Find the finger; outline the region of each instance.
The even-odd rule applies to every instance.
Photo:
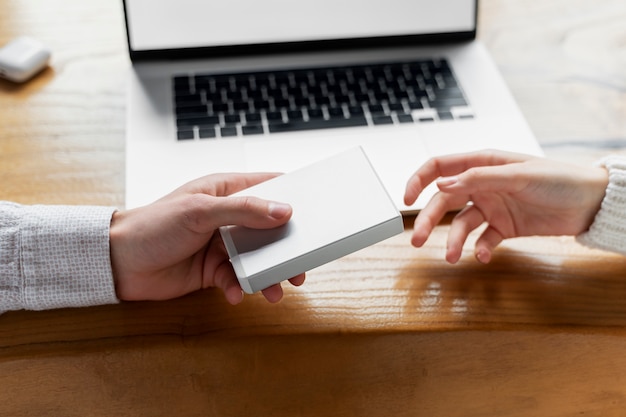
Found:
[[[492,192],[515,193],[524,189],[528,185],[529,180],[527,175],[518,175],[523,173],[529,169],[524,167],[520,164],[515,163],[513,164],[484,167],[474,167],[454,176],[443,177],[437,180],[437,185],[440,190],[447,193],[458,194],[472,194]]]
[[[305,281],[305,274],[303,273],[289,279],[289,281],[292,285],[297,286],[301,286]]]
[[[235,224],[253,228],[272,228],[287,222],[292,214],[292,208],[289,204],[261,199],[254,197],[223,197],[212,218],[219,222],[219,226],[230,224]]]
[[[279,283],[262,290],[262,293],[267,300],[271,303],[279,302],[282,298],[284,294],[282,287],[280,283]],[[305,279],[305,274],[300,274],[296,276],[289,279],[290,283],[295,286],[299,286],[303,284]]]
[[[411,244],[416,247],[421,247],[426,241],[435,227],[442,219],[447,212],[464,206],[468,200],[468,196],[460,196],[447,194],[439,192],[435,194],[418,215],[415,221]]]
[[[213,285],[218,288],[222,289],[225,297],[228,302],[233,305],[239,304],[243,300],[244,294],[233,271],[231,264],[228,261],[224,261],[219,264],[214,273],[213,280]]]
[[[495,150],[487,150],[469,153],[452,154],[433,158],[428,161],[417,170],[408,180],[405,192],[405,204],[409,205],[413,204],[425,187],[439,177],[445,177],[459,174],[473,167],[502,165],[514,162],[521,162],[532,158],[532,156]]]
[[[273,178],[280,175],[280,173],[219,173],[205,176],[189,182],[178,189],[172,194],[178,194],[182,193],[191,194],[199,193],[208,195],[219,196],[227,196]]]
[[[493,251],[503,240],[503,236],[495,229],[489,226],[486,229],[477,240],[475,246],[475,258],[482,263],[486,264],[490,262],[492,255]]]
[[[271,303],[275,303],[279,302],[282,298],[283,296],[283,292],[282,288],[280,284],[275,284],[263,290],[262,289],[262,293],[267,300]]]
[[[264,172],[258,173],[218,174],[219,180],[216,185],[216,193],[213,195],[220,196],[227,196],[266,181],[280,175],[280,173],[272,173]]]
[[[280,301],[283,297],[284,293],[282,287],[280,283],[279,283],[262,290],[262,293],[268,302],[272,303],[276,303]],[[289,281],[293,286],[299,286],[303,284],[305,279],[305,274],[301,274],[297,276],[290,278]]]
[[[219,235],[214,235],[209,244],[204,256],[204,264],[203,266],[201,288],[216,287],[222,289],[228,302],[234,305],[240,303],[243,299],[243,292],[240,286],[228,257],[227,252]]]
[[[228,256],[222,240],[216,236],[210,243],[205,260],[205,276],[212,278],[203,281],[203,288],[214,286],[222,289],[228,302],[234,305],[239,303],[243,300],[244,296],[231,264],[228,260]],[[277,284],[263,291],[264,296],[271,302],[277,302],[282,299],[283,293],[282,288]],[[303,284],[305,280],[305,274],[303,273],[289,279],[292,285],[299,286]]]
[[[285,203],[270,201],[255,197],[248,196],[236,197],[217,197],[200,194],[196,194],[187,197],[187,201],[183,206],[183,216],[190,229],[202,233],[209,233],[221,226],[230,225],[239,225],[257,229],[265,229],[277,227],[286,223],[292,215],[292,207]]]
[[[471,204],[464,209],[460,213],[456,215],[451,224],[448,234],[448,239],[446,257],[447,261],[454,264],[461,258],[463,247],[470,233],[484,223],[485,219],[481,211]]]
[[[224,244],[219,234],[215,234],[211,239],[204,254],[204,260],[202,278],[201,288],[206,288],[216,286],[216,273],[223,263],[228,262],[231,267],[229,273],[234,275],[234,271],[230,263],[228,254]],[[222,271],[223,274],[226,271]]]
[[[439,171],[438,159],[434,158],[429,160],[425,163],[416,171],[413,174],[408,180],[405,189],[404,200],[405,204],[409,206],[414,203],[421,192],[433,181],[440,176]]]

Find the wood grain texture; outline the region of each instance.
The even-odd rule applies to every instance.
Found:
[[[26,35],[39,39],[51,48],[53,56],[50,68],[29,83],[22,85],[0,80],[0,184],[0,198],[25,203],[123,205],[124,168],[125,76],[129,63],[125,55],[125,45],[120,2],[39,2],[3,1],[0,25],[0,45],[17,36]]]
[[[626,407],[626,258],[581,247],[571,238],[526,238],[505,242],[495,253],[492,264],[484,266],[473,260],[471,241],[458,265],[443,262],[448,227],[445,221],[421,250],[409,246],[412,219],[407,217],[405,233],[309,272],[305,286],[287,289],[283,302],[272,306],[255,294],[236,307],[227,305],[219,291],[209,290],[166,302],[146,302],[42,312],[13,311],[0,316],[0,416],[241,416],[245,415],[302,416],[622,416]],[[54,53],[51,68],[23,87],[0,80],[0,198],[25,203],[66,204],[100,204],[124,206],[124,103],[127,60],[120,2],[105,0],[0,0],[0,45],[19,35],[33,35],[50,45]],[[516,0],[482,0],[479,31],[548,156],[588,165],[605,153],[626,151],[626,3],[621,0],[554,0],[535,2]]]

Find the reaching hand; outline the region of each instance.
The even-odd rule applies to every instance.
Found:
[[[433,158],[416,171],[407,183],[405,202],[409,205],[415,201],[422,190],[434,180],[440,190],[419,214],[415,221],[412,244],[420,248],[447,211],[462,209],[452,220],[449,232],[446,259],[453,264],[460,259],[463,245],[470,233],[486,222],[487,226],[475,243],[475,256],[482,263],[490,262],[493,249],[504,239],[532,235],[577,235],[587,230],[600,207],[608,181],[608,172],[603,168],[597,167],[583,168],[533,156],[495,151],[484,151],[473,153],[452,155]]]
[[[291,218],[292,210],[289,205],[250,197],[225,197],[231,194],[274,177],[276,174],[217,174],[200,178],[185,185],[159,200],[147,206],[131,210],[116,212],[113,216],[110,233],[112,263],[117,295],[121,300],[161,300],[174,298],[203,288],[218,287],[222,289],[227,300],[233,305],[242,301],[243,296],[217,228],[224,225],[240,225],[252,228],[265,229],[281,226]],[[278,284],[263,290],[264,295],[269,302],[278,302],[283,296],[282,287]],[[304,273],[289,280],[294,285],[301,285],[304,281]]]

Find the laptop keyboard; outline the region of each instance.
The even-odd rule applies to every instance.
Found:
[[[428,123],[473,118],[473,113],[447,61],[442,59],[434,59],[370,65],[358,65],[304,69],[226,74],[204,74],[180,75],[173,77],[177,138],[181,140],[221,138],[279,133],[284,132],[362,126],[399,125],[407,123]]]

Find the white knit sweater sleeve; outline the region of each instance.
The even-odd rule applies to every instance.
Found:
[[[609,173],[609,183],[607,187],[605,196],[601,204],[601,207],[588,231],[583,233],[577,237],[578,241],[586,246],[610,251],[626,255],[626,158],[617,156],[610,156],[600,161],[598,165],[606,167]]]
[[[118,302],[115,291],[110,260],[109,231],[111,217],[115,209],[110,207],[22,205],[8,202],[0,202],[0,312],[19,309],[38,310],[68,307],[77,307]]]

